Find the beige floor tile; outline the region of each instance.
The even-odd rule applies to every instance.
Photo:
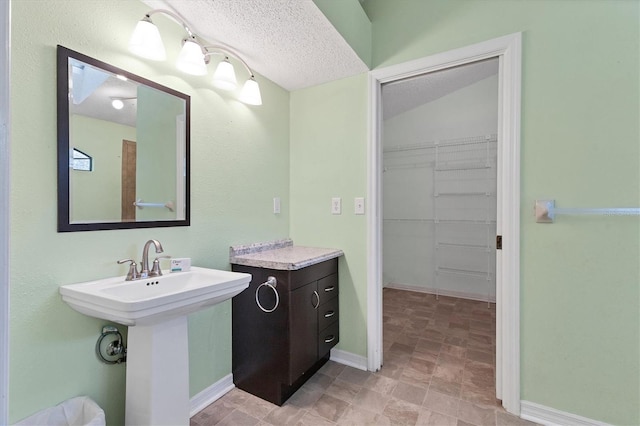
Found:
[[[423,407],[431,411],[438,412],[446,415],[455,417],[457,414],[459,399],[448,395],[437,392],[433,390],[429,390],[423,403]]]
[[[347,402],[338,399],[330,395],[324,394],[314,405],[309,411],[318,415],[330,421],[335,422],[339,419],[349,406]]]
[[[361,370],[348,366],[337,376],[338,379],[357,385],[362,386],[372,373],[367,371]]]
[[[496,424],[496,409],[493,407],[489,407],[470,402],[461,399],[459,403],[457,417],[462,420],[475,425],[482,426],[491,426]]]
[[[305,413],[305,414],[296,424],[296,426],[332,426],[336,424],[336,423],[330,421],[321,416],[316,413],[310,411]]]
[[[413,404],[421,406],[427,393],[426,389],[401,382],[397,386],[391,395],[395,398]]]
[[[338,379],[336,379],[327,389],[325,393],[348,403],[352,402],[355,397],[362,388],[362,386],[357,385]]]
[[[458,419],[454,417],[445,415],[437,412],[431,412],[426,425],[431,426],[457,426]]]
[[[398,383],[398,381],[382,375],[378,374],[371,375],[365,382],[364,387],[366,388],[384,395],[390,395],[394,390]]]
[[[371,373],[329,361],[280,408],[236,388],[191,419],[191,426],[236,425],[284,426],[295,425],[336,425],[379,426],[400,424],[470,426],[498,425],[503,426],[525,426],[531,423],[506,413],[495,398],[495,303],[488,310],[486,303],[441,296],[438,300],[432,295],[385,288],[383,330],[384,364],[379,372]]]
[[[307,410],[301,409],[292,405],[284,405],[273,410],[262,420],[271,425],[277,426],[286,425],[294,425],[306,414]]]
[[[339,420],[339,424],[342,426],[375,426],[391,424],[387,418],[373,412],[368,411],[356,406],[350,405]]]
[[[237,409],[222,419],[217,425],[222,426],[253,426],[259,424],[260,420],[245,413]]]
[[[324,394],[324,390],[309,390],[301,388],[292,395],[284,404],[289,404],[301,409],[307,409],[311,408],[320,397]]]
[[[419,413],[421,409],[419,406],[393,398],[388,401],[385,407],[382,414],[391,420],[392,425],[415,425],[418,419]]]
[[[513,415],[503,411],[504,410],[496,410],[496,422],[497,426],[536,426],[536,423],[525,420]]]
[[[368,411],[378,413],[382,413],[386,404],[390,398],[388,395],[384,395],[380,393],[364,388],[356,396],[353,401],[353,405],[360,407]]]
[[[327,376],[335,378],[347,367],[342,364],[332,361],[328,361],[318,372]]]

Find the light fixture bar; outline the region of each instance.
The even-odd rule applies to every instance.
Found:
[[[171,17],[181,25],[185,30],[188,34],[190,38],[194,38],[196,36],[190,29],[186,24],[186,20],[176,13],[171,11],[167,9],[154,9],[145,14],[145,17],[150,18],[152,14],[160,13],[165,14]]]
[[[260,89],[253,72],[244,60],[236,53],[232,50],[224,46],[215,45],[202,46],[205,51],[205,57],[217,53],[225,55],[225,57],[230,56],[239,61],[245,68],[250,77],[245,83],[239,95],[239,100],[244,103],[257,106],[262,105],[262,101]]]
[[[249,78],[245,84],[240,97],[243,102],[253,105],[262,105],[259,86],[255,79],[254,73],[241,56],[228,47],[209,43],[192,32],[185,19],[173,11],[166,9],[153,9],[145,14],[133,33],[130,43],[130,50],[136,55],[156,60],[164,60],[166,56],[158,29],[151,20],[151,16],[158,13],[167,15],[177,22],[184,28],[188,35],[183,41],[183,45],[176,64],[181,71],[195,75],[206,75],[206,65],[209,61],[209,56],[218,53],[223,54],[227,63],[219,66],[220,72],[214,75],[214,85],[224,90],[233,90],[237,87],[232,64],[226,59],[230,56],[242,64],[249,74]],[[244,95],[247,89],[253,94],[248,97]],[[220,77],[221,73],[226,77]]]

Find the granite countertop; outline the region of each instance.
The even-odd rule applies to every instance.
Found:
[[[328,260],[342,256],[344,254],[342,250],[336,249],[299,246],[293,245],[292,239],[285,239],[275,241],[245,245],[234,246],[230,247],[230,263],[234,264],[280,270],[296,270]]]

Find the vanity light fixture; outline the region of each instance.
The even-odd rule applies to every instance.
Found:
[[[194,39],[184,39],[183,45],[176,62],[176,67],[180,70],[188,74],[199,76],[207,74],[207,67],[201,45]]]
[[[234,70],[233,65],[229,62],[229,58],[225,56],[224,60],[219,63],[213,76],[212,84],[222,90],[231,91],[237,89],[237,81]]]
[[[245,67],[250,77],[245,83],[239,95],[239,100],[250,105],[261,105],[262,101],[259,86],[252,71],[241,57],[235,52],[224,46],[216,45],[211,45],[191,31],[183,18],[171,11],[164,9],[155,9],[148,12],[138,23],[130,39],[129,50],[133,53],[144,58],[161,61],[166,59],[166,54],[158,29],[151,20],[151,15],[158,13],[166,14],[182,25],[188,36],[182,40],[183,45],[176,62],[176,67],[183,72],[193,75],[207,75],[207,65],[210,61],[210,56],[217,54],[223,56],[223,60],[219,63],[213,76],[212,84],[222,90],[232,91],[238,87],[234,68],[229,60],[229,56],[239,61]]]
[[[141,20],[137,24],[129,43],[129,50],[136,55],[149,59],[158,61],[162,61],[166,59],[166,52],[160,36],[159,30],[153,23],[150,18],[151,13],[149,13]]]

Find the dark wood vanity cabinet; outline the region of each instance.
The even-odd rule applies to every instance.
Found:
[[[330,349],[339,342],[338,273],[338,259],[333,259],[293,271],[279,270],[232,264],[232,271],[252,273],[252,280],[249,287],[232,299],[233,354],[232,358],[234,382],[237,387],[278,405],[282,405],[299,387],[329,359]],[[270,275],[277,279],[275,290],[267,285],[259,286],[267,281]]]

